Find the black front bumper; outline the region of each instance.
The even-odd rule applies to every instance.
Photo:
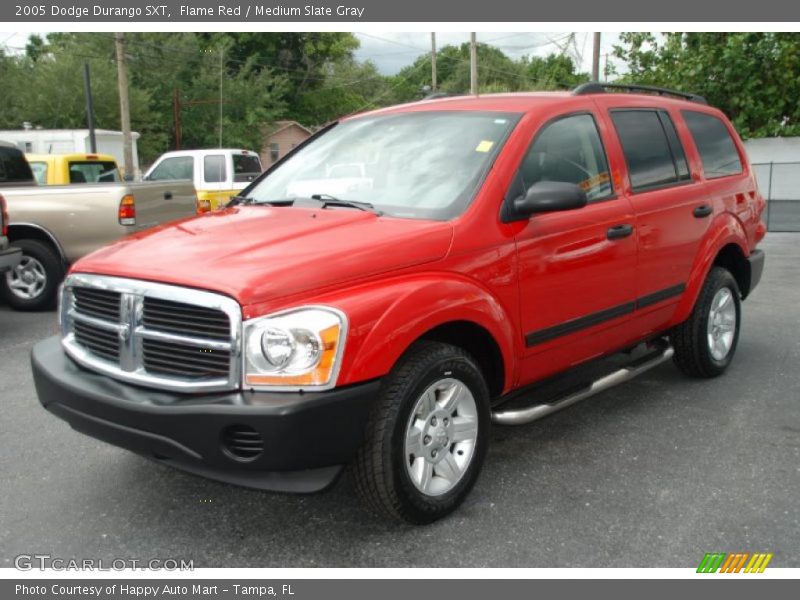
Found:
[[[231,392],[201,395],[168,393],[130,385],[81,368],[64,353],[57,336],[36,344],[31,359],[35,385],[41,404],[52,413],[65,420],[78,431],[153,459],[202,476],[234,484],[266,490],[307,493],[321,490],[333,483],[345,464],[350,462],[362,442],[370,405],[380,386],[379,380],[317,393]],[[225,446],[222,433],[234,426],[247,426],[256,430],[263,441],[263,450],[258,457],[247,461],[237,458]]]

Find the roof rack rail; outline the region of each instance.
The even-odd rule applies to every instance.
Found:
[[[702,104],[709,104],[704,97],[694,94],[654,86],[644,85],[609,83],[596,82],[592,81],[580,85],[573,89],[572,95],[583,95],[605,93],[609,90],[619,90],[633,92],[645,92],[665,96],[672,96]]]

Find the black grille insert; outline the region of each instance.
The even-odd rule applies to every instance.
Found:
[[[120,315],[120,293],[101,289],[75,287],[72,288],[73,298],[73,306],[77,313],[105,320],[110,320],[115,322],[119,321]]]
[[[220,350],[197,347],[183,344],[144,338],[142,342],[144,367],[148,373],[195,380],[209,378],[228,378],[230,365],[230,352],[226,350]]]
[[[73,324],[73,329],[76,342],[98,357],[114,362],[118,362],[119,358],[119,338],[116,332],[97,327],[93,325],[76,320]]]
[[[261,455],[264,449],[264,442],[261,434],[251,427],[246,425],[231,425],[224,429],[222,433],[222,445],[225,450],[236,459],[244,461],[253,461]]]
[[[143,307],[142,323],[148,329],[208,339],[221,340],[228,340],[230,336],[230,322],[227,314],[219,310],[157,298],[145,297]]]

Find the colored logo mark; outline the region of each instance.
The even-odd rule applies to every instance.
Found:
[[[742,572],[747,573],[763,573],[773,556],[773,553],[706,553],[703,559],[697,569],[696,573],[738,573]]]

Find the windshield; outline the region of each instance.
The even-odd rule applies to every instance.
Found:
[[[300,198],[319,197],[366,203],[391,216],[431,219],[449,219],[461,213],[471,200],[478,186],[518,118],[516,114],[486,112],[432,111],[369,116],[343,122],[302,148],[274,168],[247,192],[247,197],[258,203]]]

